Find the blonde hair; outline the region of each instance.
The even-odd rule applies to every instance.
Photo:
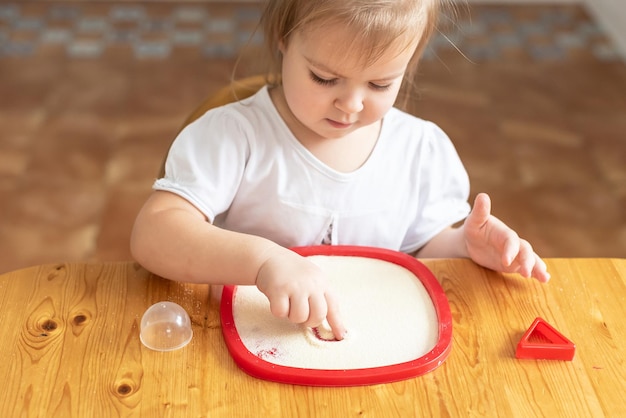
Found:
[[[279,84],[282,59],[279,49],[280,42],[288,44],[290,35],[297,31],[302,31],[334,24],[341,24],[356,35],[346,43],[356,43],[357,48],[362,54],[363,64],[367,65],[375,61],[392,45],[396,45],[400,39],[407,47],[418,39],[417,47],[409,65],[404,82],[409,84],[414,77],[418,61],[436,26],[442,0],[267,0],[261,20],[269,60],[267,76],[268,84]]]

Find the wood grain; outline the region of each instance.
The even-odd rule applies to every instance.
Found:
[[[5,388],[0,393],[0,416],[110,417],[123,416],[162,417],[278,416],[319,417],[354,416],[451,417],[464,416],[517,417],[626,416],[622,395],[626,392],[626,322],[626,259],[548,259],[548,264],[554,279],[547,285],[485,270],[466,260],[423,260],[439,280],[448,297],[453,317],[453,350],[444,364],[434,371],[418,378],[388,384],[342,388],[292,386],[255,379],[240,371],[228,353],[220,330],[218,289],[205,286],[176,283],[152,275],[134,263],[50,264],[0,275],[0,354],[0,376],[5,377]],[[183,306],[191,316],[194,332],[192,342],[181,350],[165,353],[150,351],[139,343],[140,316],[152,304],[161,300],[171,300]],[[574,361],[519,360],[514,357],[517,341],[538,315],[544,318],[577,344]]]

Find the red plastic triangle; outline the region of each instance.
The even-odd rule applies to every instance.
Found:
[[[543,319],[538,316],[526,332],[525,332],[517,346],[516,353],[516,357],[520,359],[542,359],[565,360],[572,360],[575,353],[575,345],[558,331]]]

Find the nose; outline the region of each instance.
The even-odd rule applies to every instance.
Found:
[[[345,113],[350,114],[357,113],[363,110],[364,95],[357,89],[350,89],[342,92],[335,100],[335,107]]]

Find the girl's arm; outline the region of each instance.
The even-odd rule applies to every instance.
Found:
[[[260,267],[265,260],[267,252],[277,246],[271,241],[258,237],[225,231],[210,224],[202,213],[186,200],[172,193],[157,190],[149,197],[136,218],[131,237],[131,252],[134,258],[147,269],[163,277],[182,282],[220,284],[254,285]]]
[[[339,316],[336,300],[326,281],[324,274],[316,265],[293,252],[261,237],[224,230],[209,223],[203,214],[185,199],[169,192],[154,191],[137,216],[131,237],[131,253],[140,264],[153,273],[175,281],[214,284],[255,285],[269,298],[271,312],[278,317],[287,317],[290,321],[318,327],[326,317],[338,340],[344,337],[345,330]]]
[[[519,237],[516,232],[494,216],[490,214],[491,202],[487,194],[481,193],[476,198],[473,210],[460,228],[449,228],[443,231],[436,236],[417,252],[416,256],[423,258],[461,257],[469,257],[478,264],[493,270],[510,273],[518,273],[525,277],[533,277],[542,282],[547,282],[550,277],[545,263],[533,250],[529,242]]]

